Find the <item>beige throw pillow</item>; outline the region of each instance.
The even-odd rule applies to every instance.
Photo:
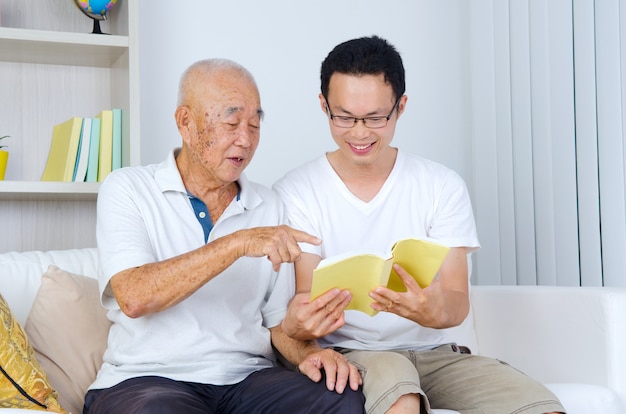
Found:
[[[40,287],[25,325],[25,329],[37,358],[48,375],[51,384],[59,392],[59,400],[66,409],[74,413],[82,413],[84,396],[89,385],[95,380],[97,372],[102,363],[102,357],[106,347],[110,322],[106,316],[106,311],[100,304],[97,280],[91,278],[70,273],[51,265],[43,275]]]
[[[50,384],[44,371],[36,359],[33,350],[23,329],[12,313],[4,298],[0,294],[0,408],[19,408],[33,410],[42,410],[60,413],[66,413],[57,400],[57,393]]]

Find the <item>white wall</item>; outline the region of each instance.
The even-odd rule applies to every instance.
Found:
[[[173,118],[178,80],[185,67],[197,60],[209,57],[230,58],[246,66],[257,79],[266,116],[262,127],[260,147],[246,174],[253,180],[270,185],[288,170],[333,148],[334,144],[328,132],[327,121],[318,104],[320,62],[336,44],[354,37],[377,34],[395,44],[403,57],[407,74],[408,107],[399,124],[394,144],[406,150],[443,163],[459,172],[471,187],[471,147],[468,51],[468,12],[465,0],[430,1],[426,0],[389,0],[385,2],[366,0],[271,1],[267,2],[244,0],[238,2],[195,0],[140,0],[140,28],[142,164],[161,161],[169,149],[181,143]]]

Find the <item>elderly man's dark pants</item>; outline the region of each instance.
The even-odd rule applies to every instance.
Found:
[[[364,413],[364,397],[360,391],[354,392],[348,386],[342,395],[327,390],[324,379],[316,384],[304,375],[281,367],[258,370],[238,384],[221,386],[175,381],[160,377],[142,377],[127,380],[109,389],[89,391],[86,396],[83,414],[218,414],[233,414],[278,413],[295,414],[299,413],[356,414]]]

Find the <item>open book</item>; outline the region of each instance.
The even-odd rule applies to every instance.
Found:
[[[430,285],[448,252],[449,248],[429,241],[412,238],[407,238],[395,243],[389,254],[370,251],[353,252],[327,258],[322,260],[314,270],[311,291],[311,301],[332,288],[347,289],[352,293],[352,299],[346,310],[358,310],[372,316],[378,312],[369,306],[374,301],[368,296],[369,292],[379,286],[386,286],[390,289],[400,292],[407,291],[401,279],[392,268],[393,263],[397,263],[413,276],[417,283],[423,288]]]

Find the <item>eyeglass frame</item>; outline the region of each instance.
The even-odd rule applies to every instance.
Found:
[[[387,126],[389,120],[398,106],[401,96],[397,98],[397,99],[389,114],[385,116],[357,117],[333,115],[326,97],[324,98],[326,105],[327,113],[331,121],[335,127],[347,129],[353,128],[357,123],[358,121],[362,121],[365,127],[371,129],[379,129],[383,128]],[[352,119],[354,123],[350,126],[341,126],[336,124],[335,118]],[[373,119],[379,119],[385,119],[385,123],[384,125],[372,127],[373,126],[368,126],[367,121]]]

